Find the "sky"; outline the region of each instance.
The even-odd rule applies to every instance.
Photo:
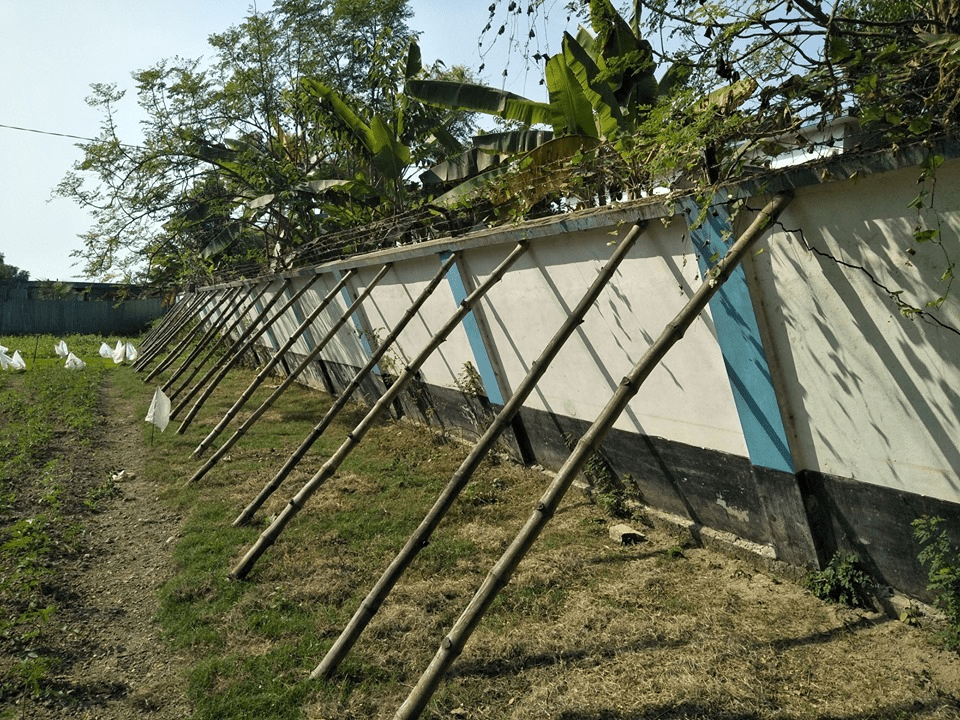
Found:
[[[83,245],[78,237],[92,226],[92,218],[70,200],[52,197],[53,189],[82,155],[75,139],[48,133],[89,138],[98,135],[101,113],[85,104],[92,83],[113,83],[129,92],[120,117],[122,139],[136,142],[138,122],[131,72],[149,67],[164,58],[213,56],[206,37],[240,23],[253,6],[251,0],[0,0],[0,190],[0,209],[5,220],[0,229],[0,251],[6,262],[30,273],[31,280],[82,280],[82,266],[69,254]],[[476,71],[483,64],[482,81],[536,99],[544,99],[536,71],[525,72],[525,63],[519,53],[506,53],[507,38],[512,34],[526,41],[530,29],[526,14],[515,16],[516,32],[495,36],[496,27],[486,36],[497,41],[483,58],[477,40],[489,16],[489,0],[411,0],[411,29],[419,31],[424,62],[442,59],[447,65],[464,64]],[[546,11],[535,27],[530,52],[556,51],[564,29],[575,29],[576,18],[567,23],[564,0],[546,0]],[[260,12],[270,8],[267,0],[259,1]]]

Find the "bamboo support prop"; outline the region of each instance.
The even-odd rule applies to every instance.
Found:
[[[621,383],[601,413],[580,440],[551,483],[520,532],[495,565],[448,635],[444,639],[434,658],[395,716],[394,720],[411,720],[420,716],[451,664],[462,651],[463,647],[500,590],[506,585],[520,561],[526,554],[558,507],[571,483],[593,453],[597,451],[605,435],[670,348],[679,341],[713,296],[791,198],[790,193],[779,193],[771,200],[724,256],[708,273],[704,281],[682,310],[667,326]]]
[[[171,400],[175,399],[190,383],[197,374],[231,337],[238,327],[245,321],[252,310],[256,310],[256,305],[267,292],[272,282],[268,279],[252,299],[248,299],[245,306],[237,311],[216,339],[210,342],[210,346],[205,355],[193,365],[191,371],[176,390],[168,394]],[[180,401],[171,411],[170,417],[174,418],[182,409],[185,403]],[[259,317],[257,312],[256,319],[248,324],[248,328],[254,325]]]
[[[200,354],[212,346],[216,346],[216,338],[226,326],[240,312],[240,308],[248,297],[252,287],[251,283],[245,283],[239,287],[240,291],[232,298],[224,311],[210,321],[209,326],[203,336],[195,345],[185,359],[161,388],[172,400],[177,393],[168,390],[194,362]]]
[[[145,384],[162,372],[167,369],[186,349],[194,338],[202,332],[210,319],[220,306],[229,302],[242,290],[242,286],[229,290],[225,290],[219,298],[215,298],[211,306],[178,344],[144,379]]]
[[[265,322],[262,320],[292,281],[287,279],[282,288],[262,311],[257,325],[252,325],[248,328],[249,332],[236,341],[230,349],[204,376],[198,383],[197,387],[202,387],[217,372],[216,376],[199,397],[181,424],[184,428],[188,427],[200,409],[222,380],[243,356],[252,349],[259,338],[276,322],[319,280],[320,276],[316,275],[299,290],[273,315],[267,318]],[[188,402],[196,392],[192,391],[182,402]]]
[[[312,325],[357,271],[352,269],[347,271],[310,314],[289,337],[285,343],[271,358],[220,421],[208,434],[195,450],[193,454],[193,458],[199,458],[240,411],[256,390],[266,379],[296,342]]]
[[[192,318],[192,311],[200,306],[204,298],[202,293],[195,293],[178,303],[164,318],[162,322],[154,328],[160,332],[146,339],[141,344],[141,352],[139,357],[132,367],[138,372],[144,369],[182,330]]]
[[[420,550],[427,546],[429,539],[489,451],[512,421],[566,342],[582,323],[586,314],[643,232],[646,223],[636,223],[627,233],[576,306],[562,324],[496,417],[453,475],[433,506],[362,603],[327,654],[311,674],[311,678],[330,677],[337,668]]]
[[[217,291],[209,291],[204,293],[197,293],[196,303],[190,306],[184,313],[184,319],[176,328],[167,342],[163,347],[155,347],[141,355],[134,367],[139,371],[144,370],[171,343],[179,337],[178,341],[170,355],[177,356],[188,344],[191,338],[200,332],[204,321],[199,317],[205,313],[204,308],[208,306],[212,308],[211,303],[215,304],[224,297],[225,292]]]
[[[332,421],[347,404],[353,394],[397,339],[402,331],[415,316],[449,271],[459,255],[455,252],[445,260],[433,278],[387,336],[379,344],[365,365],[355,375],[323,417],[275,476],[243,511],[233,523],[234,528],[246,524],[271,494],[277,490],[288,475],[299,463],[312,446],[324,433]]]
[[[247,351],[246,341],[259,330],[261,335],[269,326],[269,311],[277,304],[292,282],[292,279],[286,278],[273,296],[241,332],[224,354],[219,357],[179,402],[171,412],[171,419],[179,414],[188,403],[205,387],[207,382],[226,364],[232,365],[239,359],[238,352],[241,348]],[[181,424],[184,428],[188,427],[202,403],[193,407]],[[235,326],[225,333],[224,337],[228,337]],[[205,358],[197,367],[202,367],[206,362]],[[256,301],[250,307],[255,307]],[[207,355],[212,356],[212,352]]]
[[[165,393],[188,365],[202,352],[205,347],[236,310],[242,300],[243,293],[249,288],[244,284],[225,294],[215,306],[205,314],[204,318],[195,329],[202,332],[185,358],[161,388]],[[150,380],[160,369],[165,369],[169,364],[165,361],[146,378],[145,382]]]
[[[225,311],[221,312],[219,307],[215,311],[216,315],[207,315],[211,318],[206,324],[207,326],[204,333],[171,376],[164,384],[161,389],[166,393],[172,385],[193,362],[197,357],[209,344],[218,333],[238,310],[250,288],[249,284],[245,283],[238,287],[223,307]]]
[[[529,248],[528,241],[521,241],[482,284],[461,302],[458,309],[417,356],[405,368],[359,424],[347,435],[347,439],[314,476],[303,486],[266,530],[262,534],[230,574],[233,579],[244,579],[257,560],[276,539],[291,519],[303,506],[316,489],[332,476],[369,429],[392,403],[430,355],[441,345],[491,287],[498,283],[511,267]]]
[[[331,327],[310,354],[291,372],[271,395],[251,415],[200,469],[190,479],[187,483],[192,483],[198,480],[211,469],[228,450],[245,434],[274,403],[295,381],[320,353],[323,349],[361,305],[393,265],[387,262],[336,322]]]

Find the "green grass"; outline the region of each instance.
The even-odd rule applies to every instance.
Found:
[[[112,489],[104,487],[93,493],[71,482],[71,468],[79,454],[89,449],[91,433],[100,423],[99,403],[101,382],[114,363],[98,357],[100,338],[79,335],[65,338],[70,349],[88,363],[83,370],[67,370],[53,348],[58,339],[51,336],[0,337],[0,345],[20,352],[27,366],[26,371],[0,371],[0,601],[6,610],[0,620],[0,651],[20,661],[14,665],[4,665],[0,675],[0,697],[13,693],[43,696],[59,663],[55,653],[49,646],[49,630],[56,625],[58,608],[51,587],[56,563],[76,552],[80,518]]]

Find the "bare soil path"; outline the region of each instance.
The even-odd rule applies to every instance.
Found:
[[[63,662],[56,678],[57,694],[41,699],[21,698],[10,718],[87,718],[101,720],[126,720],[132,718],[180,719],[190,716],[189,706],[181,691],[180,662],[169,650],[154,619],[157,607],[157,589],[172,573],[171,549],[181,521],[159,501],[156,485],[143,475],[143,440],[141,418],[135,418],[133,404],[112,387],[108,377],[102,389],[101,409],[106,419],[89,449],[79,450],[73,462],[72,481],[98,487],[111,480],[116,490],[98,503],[99,512],[85,516],[81,556],[57,568],[61,593],[56,617],[60,633],[56,640]]]

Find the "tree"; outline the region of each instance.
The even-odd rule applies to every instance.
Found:
[[[674,155],[678,145],[668,137],[697,120],[697,99],[749,79],[760,88],[735,129],[741,138],[758,144],[815,125],[823,126],[838,116],[853,114],[875,129],[880,142],[893,143],[931,132],[949,131],[957,123],[960,100],[956,91],[960,74],[960,4],[955,0],[916,2],[909,0],[838,0],[826,9],[813,0],[633,0],[631,26],[657,41],[653,51],[661,67],[682,66],[689,71],[678,96],[670,99],[673,112],[655,118],[667,139],[664,156]],[[543,5],[493,4],[485,34],[495,28],[519,27],[514,16],[526,11],[531,33]],[[567,7],[581,17],[589,16],[596,32],[598,20],[609,14],[602,0],[582,0]],[[717,147],[730,136],[727,127],[715,135],[702,125],[696,134]]]
[[[17,267],[5,263],[4,253],[0,253],[0,284],[10,284],[23,283],[29,281],[29,274],[26,270],[22,270]]]
[[[169,59],[133,74],[138,102],[146,118],[143,140],[135,146],[121,142],[114,115],[125,94],[112,85],[94,85],[89,103],[103,112],[100,137],[81,146],[85,156],[59,185],[58,192],[92,211],[95,221],[77,255],[84,260],[87,275],[103,277],[138,274],[154,283],[206,277],[220,271],[253,272],[268,269],[278,256],[346,221],[341,207],[366,208],[352,219],[362,223],[379,212],[396,212],[403,204],[382,204],[377,197],[359,197],[350,184],[363,169],[367,186],[381,190],[397,180],[358,156],[355,138],[344,136],[342,122],[302,89],[308,79],[392,126],[399,141],[411,148],[420,145],[437,113],[411,113],[399,95],[413,34],[405,23],[410,14],[404,0],[280,0],[269,13],[253,13],[240,24],[210,38],[216,56],[207,67],[195,60]]]

